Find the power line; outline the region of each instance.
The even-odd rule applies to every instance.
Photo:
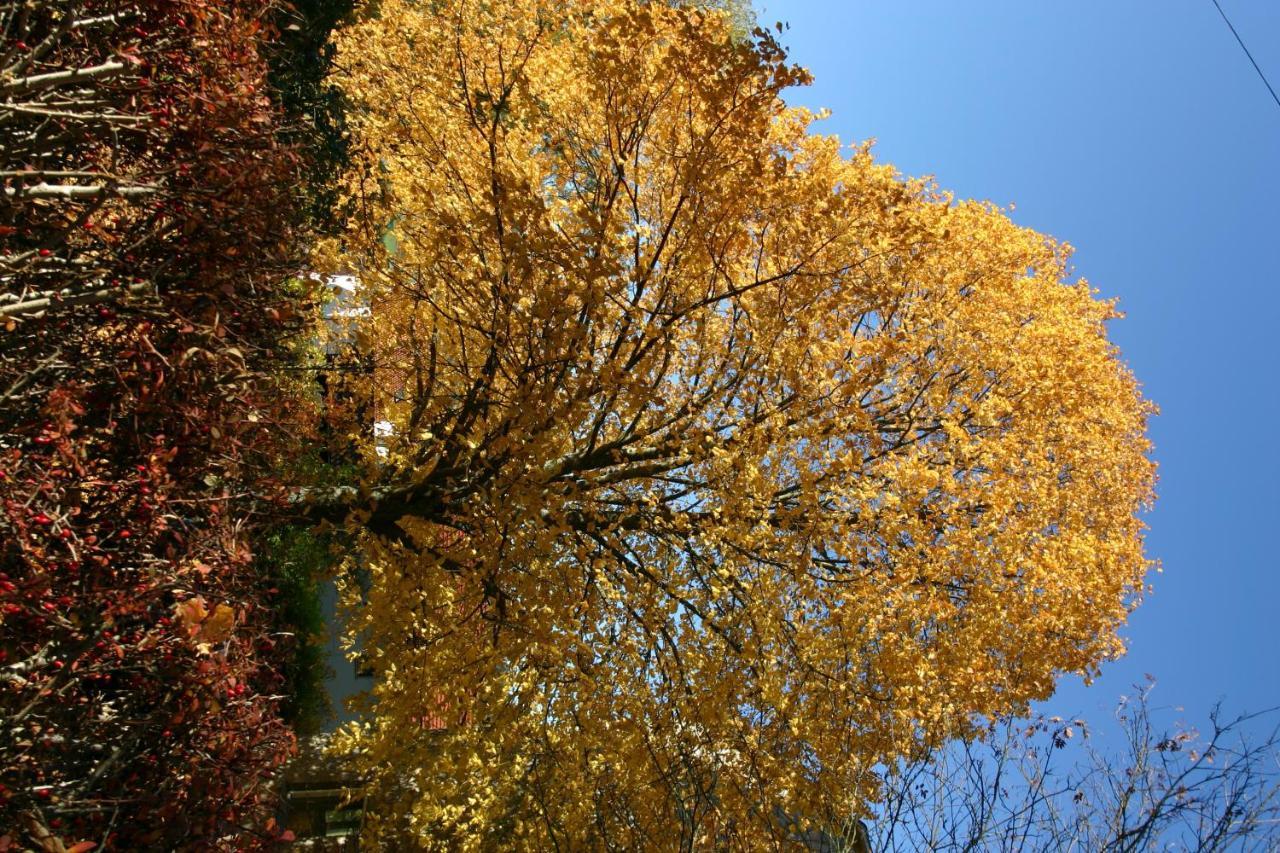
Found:
[[[1211,0],[1217,9],[1247,57],[1266,86],[1277,106],[1280,106],[1280,97],[1267,79],[1265,75],[1217,0]]]

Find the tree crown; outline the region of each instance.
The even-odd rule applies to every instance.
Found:
[[[1153,488],[1144,424],[1150,410],[1104,332],[1115,308],[1069,277],[1068,246],[1014,224],[996,207],[953,198],[812,130],[813,113],[786,106],[780,93],[808,79],[765,32],[737,40],[725,14],[635,2],[383,2],[379,13],[340,36],[338,83],[352,103],[357,165],[349,175],[353,227],[320,258],[360,277],[373,309],[359,335],[375,369],[362,380],[380,417],[395,425],[352,521],[364,529],[363,584],[347,584],[353,633],[362,635],[378,677],[374,719],[346,733],[387,802],[380,831],[514,844],[645,845],[678,829],[687,840],[781,838],[803,820],[837,820],[875,795],[875,767],[926,742],[972,734],[975,716],[1002,714],[1048,695],[1059,672],[1089,672],[1122,649],[1116,631],[1137,597],[1146,567],[1138,512]]]

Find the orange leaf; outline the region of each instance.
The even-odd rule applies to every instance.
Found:
[[[231,634],[234,623],[234,610],[226,604],[218,604],[211,615],[207,616],[200,628],[200,638],[202,642],[214,644],[224,641]]]
[[[185,627],[190,636],[194,636],[201,630],[200,625],[208,616],[208,611],[204,597],[197,596],[174,605],[175,614]]]

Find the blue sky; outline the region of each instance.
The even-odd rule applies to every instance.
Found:
[[[1280,111],[1209,0],[1079,0],[1070,3],[1017,0],[756,0],[762,25],[784,20],[792,59],[815,73],[816,85],[790,93],[791,102],[833,111],[819,129],[851,141],[875,138],[877,156],[911,175],[931,175],[958,195],[1015,205],[1014,220],[1074,244],[1076,269],[1106,296],[1116,296],[1128,317],[1112,325],[1112,337],[1162,413],[1151,425],[1160,474],[1158,505],[1149,515],[1149,550],[1165,567],[1126,631],[1131,651],[1089,689],[1070,679],[1043,709],[1097,720],[1147,672],[1157,677],[1156,704],[1181,705],[1195,722],[1220,698],[1229,712],[1280,705],[1280,564],[1273,543],[1280,525],[1280,379]],[[1280,87],[1280,1],[1219,0],[1273,84]]]

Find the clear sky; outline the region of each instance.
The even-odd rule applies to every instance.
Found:
[[[1068,680],[1043,710],[1098,718],[1146,672],[1156,676],[1155,704],[1182,705],[1193,722],[1220,698],[1229,712],[1280,705],[1280,564],[1274,546],[1280,526],[1280,354],[1280,110],[1209,0],[755,0],[761,24],[790,23],[782,38],[794,61],[815,73],[816,85],[790,93],[792,103],[833,110],[820,129],[850,142],[875,137],[877,156],[911,175],[931,175],[957,195],[1016,205],[1014,220],[1074,244],[1076,269],[1106,296],[1117,296],[1128,317],[1111,325],[1112,337],[1162,413],[1151,425],[1160,475],[1158,505],[1149,515],[1149,551],[1165,568],[1126,631],[1131,651],[1089,689]],[[1280,0],[1219,0],[1273,85],[1280,88]]]

